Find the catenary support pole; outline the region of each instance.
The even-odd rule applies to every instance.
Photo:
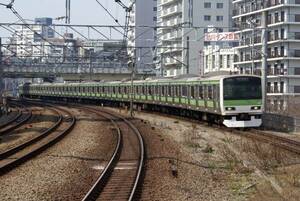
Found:
[[[191,73],[188,71],[190,71],[189,67],[190,69],[190,38],[191,37],[187,36],[187,53],[186,58],[187,56],[187,60],[186,65],[187,63],[186,68],[186,74],[187,74]]]
[[[2,87],[3,81],[3,66],[2,59],[3,61],[2,56],[2,40],[0,36],[0,104],[2,104],[3,100],[3,85]]]
[[[268,57],[267,48],[268,37],[267,24],[267,15],[268,15],[267,11],[263,11],[262,14],[262,66],[261,70],[262,74],[262,86],[263,104],[263,109],[265,113],[267,109],[267,90],[266,88],[267,84],[267,61]]]

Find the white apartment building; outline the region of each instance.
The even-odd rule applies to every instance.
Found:
[[[130,0],[130,4],[135,3],[132,10],[130,14],[129,26],[135,26],[135,28],[130,29],[128,35],[128,52],[129,56],[135,58],[135,62],[136,68],[141,69],[146,69],[153,68],[153,61],[154,55],[152,50],[156,43],[156,31],[154,28],[157,22],[157,0]]]
[[[236,33],[240,34],[240,43],[238,48],[239,54],[238,60],[235,64],[240,70],[241,73],[249,73],[260,74],[261,70],[262,55],[262,13],[266,11],[267,19],[267,60],[267,75],[268,79],[267,84],[268,99],[269,105],[275,105],[279,110],[285,108],[287,104],[283,97],[298,95],[300,94],[300,0],[259,0],[255,1],[249,0],[233,0],[234,14],[233,18],[235,22],[235,26],[240,29]],[[255,68],[252,70],[252,65]]]
[[[204,64],[203,73],[205,74],[213,72],[224,72],[233,73],[237,72],[237,68],[234,65],[234,61],[237,55],[237,51],[234,47],[238,44],[238,39],[237,35],[233,32],[223,32],[221,33],[206,33],[205,36],[205,42],[203,52],[203,60]]]
[[[232,26],[231,11],[231,0],[217,0],[213,1],[207,0],[158,0],[158,26],[161,26],[158,30],[158,47],[164,47],[162,48],[158,48],[157,56],[161,58],[161,62],[159,66],[164,76],[170,77],[182,74],[201,74],[201,70],[203,67],[203,61],[204,35],[207,31],[207,27],[212,26],[217,27],[219,32],[227,31]],[[168,27],[173,26],[173,29]]]
[[[50,18],[37,18],[36,17],[35,22],[36,25],[25,26],[19,26],[16,30],[15,34],[14,35],[17,46],[16,51],[18,57],[28,57],[37,58],[44,54],[45,48],[44,46],[45,40],[42,39],[42,37],[47,39],[52,38],[55,36],[54,31],[51,27],[47,27],[52,24],[52,19]]]

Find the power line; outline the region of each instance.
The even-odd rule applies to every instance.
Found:
[[[143,28],[160,29],[160,28],[164,29],[168,29],[172,30],[177,29],[200,29],[209,28],[206,26],[158,26],[140,25],[130,25],[127,27],[132,28]],[[92,24],[88,24],[84,25],[80,24],[52,24],[53,27],[71,27],[69,26],[76,27],[88,27],[107,28],[125,28],[125,25],[118,25]],[[220,29],[228,29],[239,30],[238,28],[234,28],[225,26],[219,26],[213,28]],[[5,23],[1,22],[0,24],[5,25],[19,25],[21,26],[25,24],[19,23],[11,23],[9,22]],[[30,23],[26,23],[29,25],[35,25],[37,24]],[[259,29],[263,29],[265,28],[261,28]],[[44,26],[46,26],[45,24]]]
[[[116,19],[108,9],[101,3],[97,0],[96,1],[106,12],[115,22],[116,23],[120,26],[123,26],[119,23],[118,19]]]

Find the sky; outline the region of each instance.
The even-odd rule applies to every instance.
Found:
[[[95,0],[71,0],[71,24],[88,24],[111,25],[117,25],[114,21],[103,9]],[[25,19],[33,19],[37,17],[50,17],[54,18],[62,16],[65,16],[65,0],[15,0],[14,7],[21,16]],[[113,0],[97,0],[101,3],[111,12],[114,17],[118,19],[121,24],[124,24],[125,18],[125,13],[122,7]],[[14,14],[10,10],[3,6],[0,6],[0,22],[15,22],[18,20]],[[8,4],[10,0],[0,0],[0,3]],[[129,0],[121,0],[127,5],[128,5]],[[53,23],[63,23],[63,21],[56,21]],[[1,31],[0,34],[1,37]]]

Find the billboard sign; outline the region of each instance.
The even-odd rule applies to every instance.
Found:
[[[205,36],[205,40],[206,42],[221,41],[239,41],[239,36],[233,32],[222,32],[220,33],[206,33]]]

